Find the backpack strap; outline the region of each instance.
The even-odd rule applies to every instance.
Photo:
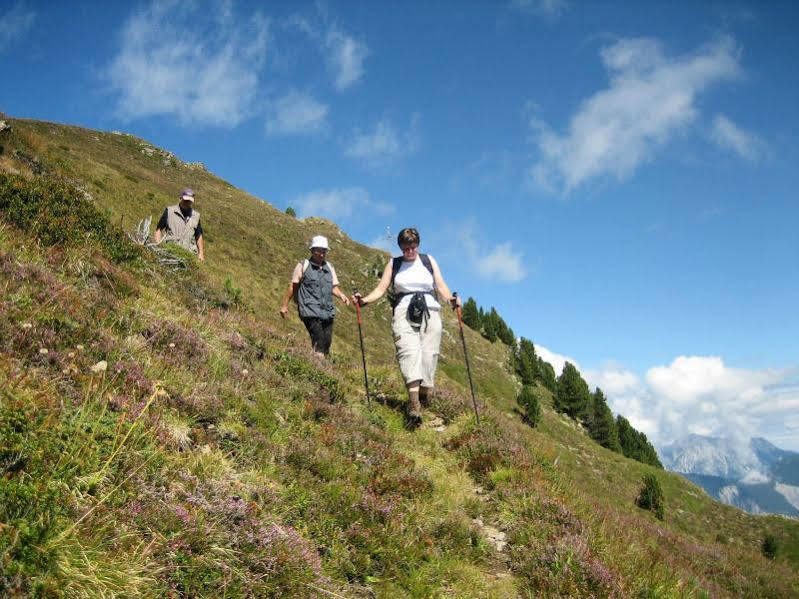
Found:
[[[308,259],[304,259],[301,261],[302,267],[302,273],[300,278],[294,290],[293,298],[295,302],[299,304],[298,297],[299,290],[300,286],[304,280],[305,274],[310,265],[310,261]]]
[[[392,267],[391,286],[393,287],[395,278],[400,268],[403,261],[403,257],[399,256],[392,259]],[[424,265],[430,273],[430,274],[434,276],[433,266],[431,261],[429,255],[421,253],[418,255]]]
[[[403,256],[392,258],[392,269],[390,302],[392,306],[392,311],[403,297],[409,294],[405,293],[398,294],[394,290],[394,281],[403,261]],[[434,277],[433,265],[428,254],[419,253],[418,255],[424,265],[433,277]],[[432,292],[425,292],[437,299],[437,294],[434,289]]]
[[[304,278],[306,272],[310,265],[310,261],[307,259],[303,259],[302,262],[302,274],[298,283],[298,285],[301,284]]]

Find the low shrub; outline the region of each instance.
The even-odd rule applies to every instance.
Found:
[[[769,559],[775,559],[777,555],[778,551],[778,544],[775,536],[771,534],[767,534],[764,539],[761,545],[761,551],[764,556]]]
[[[643,485],[636,500],[636,505],[640,508],[654,512],[658,519],[664,520],[664,495],[658,478],[653,474],[648,474],[643,477]]]
[[[75,186],[67,182],[39,177],[29,180],[17,175],[0,174],[0,212],[6,220],[37,238],[44,245],[80,246],[88,242],[97,244],[106,251],[113,262],[122,263],[134,261],[141,257],[140,249],[126,237],[121,229],[112,225],[106,215],[102,214]]]

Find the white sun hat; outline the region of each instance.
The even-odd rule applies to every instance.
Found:
[[[329,249],[328,241],[326,237],[321,235],[317,235],[312,238],[309,248],[313,249],[314,248]]]

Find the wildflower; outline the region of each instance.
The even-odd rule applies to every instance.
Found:
[[[108,365],[107,361],[103,360],[101,360],[89,369],[94,373],[98,373],[105,372],[107,369]]]
[[[243,369],[241,373],[243,376],[247,376],[248,374],[248,369]]]
[[[26,322],[21,325],[21,328],[26,329],[26,330],[32,328],[33,325],[30,323]]]
[[[50,351],[46,348],[40,348],[39,350],[39,354],[42,355],[47,355],[49,352]]]

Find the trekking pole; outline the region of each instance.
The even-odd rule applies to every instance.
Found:
[[[463,328],[461,311],[461,307],[456,304],[456,311],[459,327],[460,335],[462,342],[467,372],[476,420],[477,425],[480,425],[478,409],[475,396],[472,379],[466,343]],[[453,298],[457,298],[457,292],[453,292]]]
[[[360,306],[360,298],[356,289],[353,293],[358,301],[355,302],[356,308],[360,345],[362,356],[365,389],[368,407],[371,408],[366,364],[362,332],[362,326]]]

